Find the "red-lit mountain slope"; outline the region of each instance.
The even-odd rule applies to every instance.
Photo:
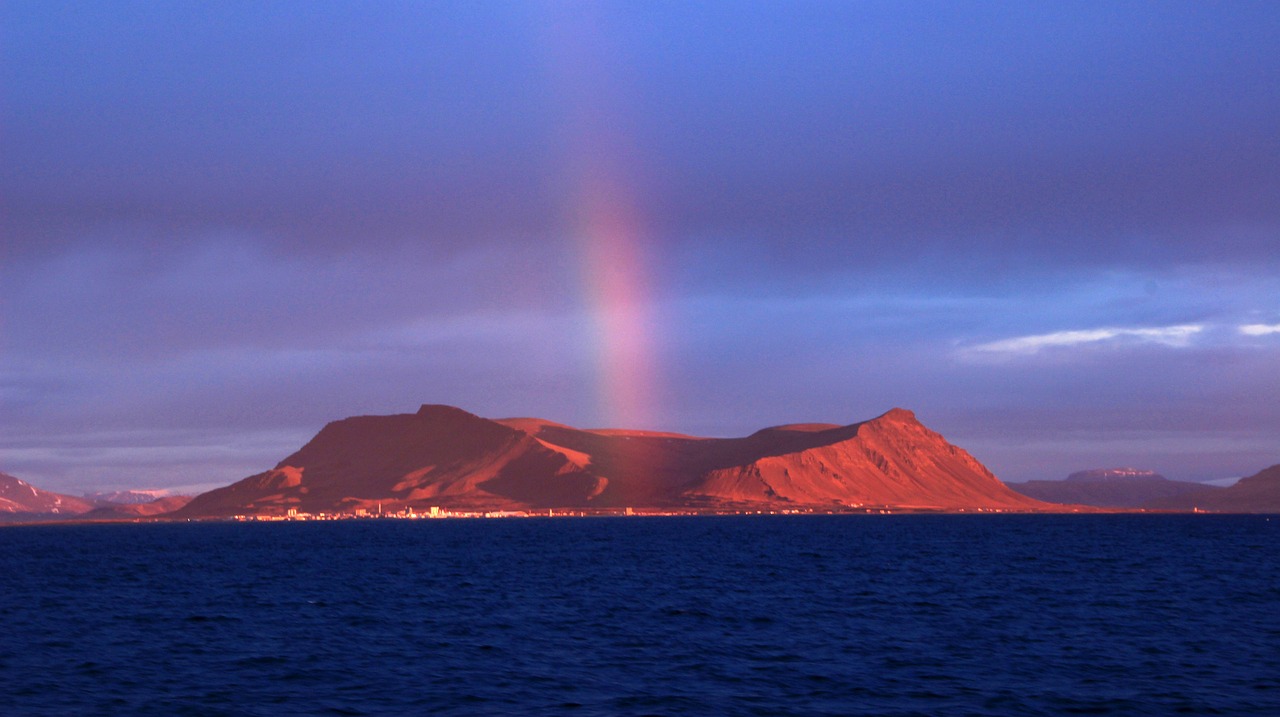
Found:
[[[414,414],[354,417],[329,424],[308,444],[273,469],[199,496],[174,516],[192,517],[284,512],[290,507],[313,513],[437,506],[456,509],[632,507],[728,507],[754,505],[776,507],[888,506],[948,510],[993,509],[1022,510],[1058,509],[1011,491],[974,458],[919,423],[911,412],[897,408],[875,419],[851,425],[803,424],[767,428],[742,439],[707,439],[668,433],[616,430],[582,430],[534,418],[488,420],[452,407],[427,405]]]
[[[59,518],[82,514],[90,510],[94,507],[90,501],[37,488],[15,477],[0,472],[0,520],[31,520],[43,517]]]

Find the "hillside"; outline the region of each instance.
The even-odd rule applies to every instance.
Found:
[[[177,510],[183,507],[192,500],[191,496],[178,495],[159,497],[147,502],[105,502],[100,504],[92,510],[77,517],[87,520],[125,520],[157,516]]]
[[[37,488],[15,477],[0,472],[0,519],[9,522],[17,520],[38,520],[44,518],[54,519],[83,514],[94,507],[90,501]]]
[[[1171,498],[1191,492],[1217,489],[1198,483],[1171,480],[1153,471],[1128,468],[1111,468],[1075,472],[1063,480],[1040,480],[1008,484],[1013,490],[1038,500],[1053,503],[1125,508],[1139,508],[1155,500]]]
[[[974,458],[922,425],[909,410],[896,409],[869,421],[847,425],[798,424],[768,428],[743,438],[717,439],[656,432],[579,429],[536,418],[485,419],[454,407],[425,405],[415,414],[353,417],[328,424],[310,442],[270,470],[196,497],[174,517],[204,517],[243,514],[281,514],[291,508],[310,513],[416,509],[438,506],[451,509],[479,509],[657,507],[675,508],[880,506],[934,510],[1061,510],[1011,491]]]
[[[1217,512],[1248,513],[1280,513],[1280,465],[1274,465],[1254,475],[1242,479],[1230,487],[1209,489],[1187,493],[1171,498],[1153,501],[1145,507],[1163,509],[1186,510],[1198,509]]]

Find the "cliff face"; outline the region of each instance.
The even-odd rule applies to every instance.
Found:
[[[534,418],[488,420],[448,406],[425,406],[415,414],[356,417],[328,424],[311,442],[270,470],[198,497],[174,515],[190,517],[283,512],[290,508],[312,512],[441,507],[458,509],[725,506],[889,506],[944,509],[1047,510],[1050,506],[1013,492],[971,456],[920,424],[912,413],[898,408],[870,421],[851,425],[805,424],[768,428],[741,439],[711,439],[665,433],[617,430],[582,430]]]

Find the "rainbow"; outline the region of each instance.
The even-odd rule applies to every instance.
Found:
[[[580,196],[579,226],[576,235],[582,284],[590,319],[596,394],[602,419],[607,427],[654,428],[657,422],[656,407],[659,391],[656,325],[652,299],[651,263],[643,242],[643,231],[633,212],[632,198],[620,189],[624,185],[592,172],[592,180]]]
[[[638,172],[628,160],[634,156],[624,131],[626,124],[619,100],[626,90],[604,39],[609,36],[609,18],[593,3],[547,7],[549,77],[561,101],[569,206],[573,243],[586,310],[590,320],[588,349],[594,369],[598,419],[607,427],[656,428],[660,387],[652,264],[634,190]]]

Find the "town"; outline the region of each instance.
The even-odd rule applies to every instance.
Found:
[[[389,519],[396,520],[534,518],[698,516],[723,515],[764,515],[907,514],[955,512],[930,507],[872,506],[857,505],[779,509],[755,509],[745,507],[739,510],[725,509],[635,509],[630,507],[617,509],[600,509],[494,510],[449,510],[435,505],[423,510],[408,506],[398,510],[384,510],[381,504],[375,509],[358,508],[352,512],[322,512],[312,513],[290,508],[283,514],[236,514],[230,520],[240,522],[324,521]],[[996,508],[967,510],[957,512],[990,513],[1019,512]]]

